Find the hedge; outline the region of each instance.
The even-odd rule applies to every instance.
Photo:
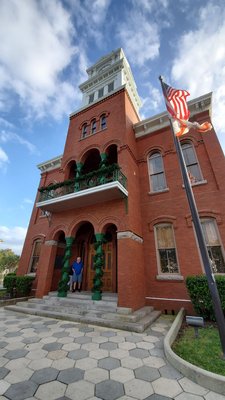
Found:
[[[7,274],[4,278],[3,285],[4,287],[10,295],[10,297],[22,297],[27,296],[30,294],[34,277],[28,276],[16,276],[16,274],[11,273],[13,274]]]
[[[202,316],[204,319],[209,320],[215,321],[215,317],[212,300],[208,285],[207,279],[205,275],[201,275],[197,276],[190,276],[186,278],[186,286],[188,290],[194,309],[198,315]],[[220,298],[222,307],[224,313],[225,315],[225,276],[215,276],[215,278]]]

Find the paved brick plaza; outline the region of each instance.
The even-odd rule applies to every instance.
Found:
[[[225,400],[225,396],[219,395],[191,382],[166,362],[163,351],[163,339],[171,324],[170,318],[162,316],[144,333],[140,334],[93,326],[19,314],[0,309],[0,400],[29,400],[33,399],[48,400],[95,400],[99,399],[108,400],[132,400],[136,399],[145,400],[166,400],[170,399],[183,400]]]

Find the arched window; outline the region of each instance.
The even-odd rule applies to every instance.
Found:
[[[91,123],[91,132],[92,134],[96,133],[96,119],[93,119]]]
[[[148,159],[149,163],[149,168],[150,188],[151,192],[156,192],[165,190],[167,186],[166,183],[165,175],[164,171],[163,160],[161,154],[158,152],[154,152],[156,153],[151,154]]]
[[[106,121],[106,116],[107,115],[103,114],[100,119],[100,124],[101,130],[106,129],[107,126]]]
[[[84,123],[82,127],[82,136],[83,138],[87,136],[87,123]]]
[[[178,274],[179,272],[176,249],[175,240],[174,236],[173,225],[169,223],[161,223],[154,226],[155,233],[155,237],[157,256],[157,260],[159,268],[159,273],[164,274],[164,273],[169,274],[173,273]]]
[[[207,248],[209,256],[211,260],[212,269],[213,273],[225,273],[225,267],[224,250],[222,247],[220,240],[216,222],[215,219],[211,218],[202,218],[201,220],[201,224],[205,241]]]
[[[40,239],[38,239],[34,241],[33,245],[32,254],[30,262],[30,266],[29,271],[31,273],[36,273],[38,266],[39,259],[40,255],[41,247],[41,243]]]
[[[181,145],[181,146],[185,162],[188,172],[189,177],[192,184],[203,180],[201,172],[197,158],[194,148],[191,142],[186,142],[182,144]]]

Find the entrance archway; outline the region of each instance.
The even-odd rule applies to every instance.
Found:
[[[76,259],[79,255],[84,263],[84,270],[82,286],[82,290],[91,291],[93,284],[93,278],[92,276],[94,271],[93,266],[90,259],[90,248],[92,248],[94,237],[94,230],[93,225],[89,222],[84,222],[79,228],[75,236],[75,238],[72,253],[72,257],[73,257],[72,261]]]

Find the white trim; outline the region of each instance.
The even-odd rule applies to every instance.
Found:
[[[119,181],[113,181],[115,182],[111,182],[92,188],[85,189],[78,192],[75,192],[55,198],[48,200],[36,203],[36,207],[41,207],[54,204],[60,203],[62,200],[66,202],[67,201],[73,199],[78,199],[89,195],[95,193],[100,193],[106,191],[104,190],[109,190],[114,188],[118,188],[127,198],[128,194],[128,191],[121,185]]]
[[[186,302],[190,302],[191,304],[191,300],[183,299],[166,298],[151,297],[145,297],[145,299],[155,300],[172,301]]]
[[[167,281],[165,280],[169,281],[173,280],[178,281],[183,281],[184,279],[185,278],[181,275],[177,273],[162,273],[156,276],[156,278],[157,280],[162,281]]]
[[[163,159],[161,152],[157,149],[154,152],[154,150],[149,153],[147,157],[148,174],[149,178],[150,193],[152,194],[165,191],[166,189],[169,190],[167,184],[165,171]],[[162,169],[161,174],[165,175],[164,176],[165,186],[166,184],[165,188],[156,190],[154,190],[153,185],[153,181],[152,177],[160,174],[154,173],[151,174],[151,161],[153,158],[155,154],[156,155],[161,158],[162,165]]]
[[[37,165],[37,168],[41,170],[42,172],[49,171],[54,169],[59,168],[61,167],[62,155],[61,155],[54,158],[41,163]]]
[[[158,241],[156,227],[160,225],[166,225],[166,226],[170,225],[171,227],[174,242],[174,246],[177,262],[178,272],[174,273],[171,273],[171,277],[172,276],[174,276],[174,274],[178,276],[179,274],[181,277],[180,272],[179,261],[177,247],[176,248],[176,243],[174,229],[173,223],[169,222],[159,222],[154,225],[154,233],[155,245],[157,262],[158,276],[161,276],[165,274],[165,276],[168,276],[170,273],[163,273],[161,269],[160,255],[159,254]]]
[[[143,239],[139,236],[130,231],[124,231],[122,232],[118,232],[117,235],[117,239],[131,239],[140,243],[143,243]]]
[[[58,242],[54,240],[47,240],[49,241],[45,241],[45,245],[50,246],[57,246],[58,244]]]

